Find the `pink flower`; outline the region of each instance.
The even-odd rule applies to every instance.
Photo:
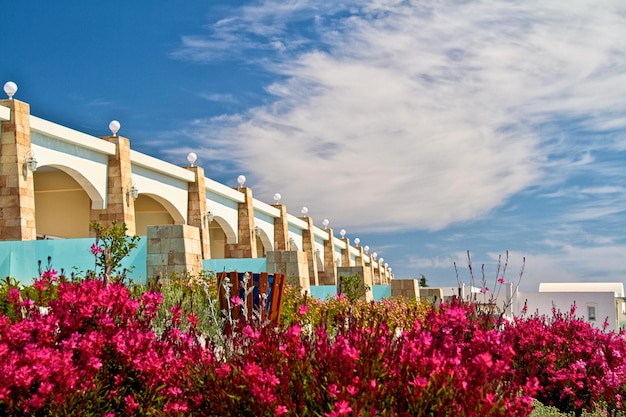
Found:
[[[13,287],[9,289],[8,294],[8,301],[11,303],[18,303],[21,295],[19,289]]]
[[[227,377],[230,372],[232,368],[231,367],[228,363],[225,363],[220,366],[216,368],[215,369],[215,373],[219,378],[223,378]]]
[[[176,403],[167,403],[164,408],[165,413],[176,413],[187,412],[189,409],[187,405],[183,403],[179,402],[174,402]]]
[[[125,404],[124,411],[125,413],[130,415],[134,414],[134,412],[139,406],[139,404],[137,403],[132,395],[129,395],[124,398]]]
[[[335,398],[338,396],[339,392],[338,387],[337,385],[333,383],[328,385],[327,390],[328,394],[332,397]]]
[[[243,303],[240,297],[236,296],[232,296],[230,299],[231,304],[234,306],[242,306]]]
[[[344,415],[349,413],[353,411],[354,410],[350,407],[348,402],[344,400],[342,400],[335,403],[335,412],[337,416]]]
[[[505,283],[504,277],[500,277],[498,280],[498,283],[503,284]]]
[[[277,416],[281,416],[288,413],[289,411],[287,407],[283,405],[280,405],[276,407],[275,411],[275,415]]]
[[[182,309],[180,305],[177,305],[170,308],[170,312],[172,313],[172,321],[175,323],[180,323],[181,313],[182,313]]]
[[[94,244],[91,245],[91,252],[93,255],[97,255],[103,253],[103,249],[94,243]]]
[[[194,326],[194,327],[198,325],[198,319],[193,312],[187,316],[187,320],[190,324],[190,325]]]
[[[305,305],[301,305],[299,309],[298,314],[301,316],[306,314],[309,308],[309,307]]]

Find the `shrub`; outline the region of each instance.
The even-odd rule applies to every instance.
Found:
[[[626,342],[623,334],[606,333],[575,317],[576,305],[569,312],[563,313],[554,309],[552,318],[536,315],[517,318],[503,330],[503,340],[515,348],[516,352],[514,364],[520,382],[537,377],[538,383],[536,398],[543,403],[554,407],[563,412],[573,412],[577,415],[581,415],[583,411],[593,411],[598,408],[606,409],[610,412],[623,408],[623,398],[625,398],[626,368],[625,358],[626,350]]]

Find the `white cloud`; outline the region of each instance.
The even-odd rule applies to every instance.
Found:
[[[214,40],[185,38],[185,55],[198,59],[231,50],[239,53],[253,47],[280,50],[264,67],[281,77],[266,88],[273,97],[271,104],[250,110],[234,123],[200,129],[193,135],[219,149],[226,159],[234,158],[254,182],[255,196],[269,200],[278,191],[287,205],[308,205],[340,227],[380,230],[416,228],[439,229],[453,223],[483,217],[510,197],[538,182],[556,183],[593,162],[584,138],[546,138],[543,125],[557,123],[547,131],[552,135],[558,126],[577,123],[589,130],[602,130],[611,125],[610,116],[626,112],[626,43],[626,11],[623,1],[584,2],[532,1],[417,2],[377,0],[360,8],[347,6],[351,13],[336,14],[332,2],[311,3],[267,1],[257,7],[246,6],[235,18],[221,21],[214,29]],[[289,21],[312,22],[320,38],[303,40],[303,34],[290,32]],[[294,53],[286,60],[282,54],[287,49]]]

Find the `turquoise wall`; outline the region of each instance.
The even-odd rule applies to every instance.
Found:
[[[320,285],[318,286],[312,286],[310,292],[311,296],[323,300],[332,297],[336,296],[336,286],[332,285]],[[391,298],[391,285],[373,285],[372,288],[373,295],[373,299],[378,301],[384,298]]]
[[[203,269],[213,271],[214,273],[221,272],[230,272],[234,271],[241,272],[249,272],[258,273],[267,271],[266,262],[266,258],[251,258],[241,259],[229,258],[227,259],[213,259],[203,260]]]
[[[38,260],[42,261],[42,268],[46,266],[48,257],[51,256],[52,268],[60,272],[63,268],[67,276],[74,271],[79,275],[83,275],[86,270],[95,270],[95,259],[90,250],[91,246],[95,242],[95,238],[83,238],[79,239],[40,240],[30,241],[0,241],[0,278],[12,277],[27,285],[32,283],[34,278],[38,277]],[[121,262],[124,268],[135,267],[127,274],[133,281],[139,283],[145,283],[146,267],[146,238],[142,236],[137,243],[137,247]]]
[[[0,279],[8,276],[16,279],[20,282],[27,285],[32,283],[34,278],[38,276],[38,268],[37,261],[41,260],[43,268],[47,263],[48,256],[51,257],[52,267],[58,271],[64,269],[67,276],[72,272],[82,275],[88,270],[95,270],[95,260],[90,250],[91,245],[95,242],[94,238],[76,239],[43,240],[29,241],[0,241]],[[203,260],[203,268],[214,272],[233,271],[258,273],[267,271],[266,258],[251,258],[249,259],[215,259]],[[128,274],[131,280],[137,283],[145,283],[146,269],[146,237],[140,237],[136,247],[122,263],[124,268],[134,267]],[[336,295],[336,286],[332,285],[311,286],[310,296],[323,300]],[[391,289],[389,285],[374,285],[372,289],[375,301],[391,297]]]

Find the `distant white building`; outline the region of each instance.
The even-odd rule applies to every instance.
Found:
[[[523,308],[525,300],[527,300],[528,313],[537,312],[541,315],[551,316],[553,307],[563,312],[568,312],[575,303],[577,307],[575,315],[590,323],[595,327],[602,328],[605,320],[609,323],[607,330],[615,330],[624,329],[626,325],[626,307],[624,295],[624,285],[620,282],[585,282],[583,283],[540,283],[538,293],[520,292],[517,298]],[[519,314],[522,310],[515,310]]]
[[[626,301],[623,282],[580,282],[578,283],[540,283],[538,292],[532,292],[518,291],[513,284],[507,283],[502,285],[494,291],[488,292],[481,292],[480,288],[466,286],[462,284],[460,288],[440,288],[443,299],[452,296],[460,296],[464,299],[471,300],[484,304],[490,303],[500,309],[508,317],[521,316],[525,305],[527,309],[526,316],[536,314],[550,318],[553,314],[553,309],[567,314],[575,303],[576,307],[575,316],[590,323],[594,327],[602,329],[606,320],[608,324],[607,331],[618,331],[626,328]],[[428,291],[433,292],[434,288],[429,287]]]

